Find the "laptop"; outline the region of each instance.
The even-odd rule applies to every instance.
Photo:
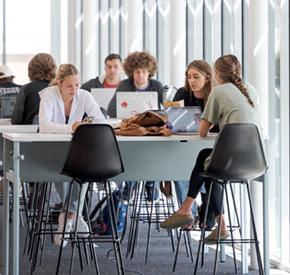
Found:
[[[108,106],[112,98],[115,93],[115,88],[92,88],[91,91],[91,93],[95,100],[100,106],[101,107],[106,110],[108,109]]]
[[[158,93],[155,91],[147,91],[141,92],[137,91],[139,92],[117,92],[116,95],[116,112],[117,118],[125,118],[129,117],[138,113],[141,113],[148,110],[157,110],[158,108]]]
[[[198,132],[199,124],[201,117],[202,111],[201,113],[201,108],[197,106],[192,106],[194,107],[189,106],[191,107],[171,107],[166,109],[165,111],[167,114],[168,118],[168,122],[171,124],[172,128],[172,132],[175,134],[197,134]]]

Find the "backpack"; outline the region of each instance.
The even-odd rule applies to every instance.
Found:
[[[202,229],[203,225],[204,217],[206,208],[207,198],[207,194],[201,193],[202,203],[198,208],[199,224],[200,229]],[[206,229],[212,229],[216,223],[215,214],[211,205],[209,205],[207,218],[206,221],[206,225],[207,225]]]
[[[110,220],[109,208],[107,204],[107,197],[104,197],[96,206],[91,213],[90,216],[91,227],[94,234],[99,235],[112,235],[112,228]],[[127,202],[123,201],[121,191],[115,190],[112,194],[113,202],[116,215],[117,229],[118,234],[122,234],[125,233],[127,216],[128,204]]]

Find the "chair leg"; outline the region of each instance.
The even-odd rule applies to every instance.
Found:
[[[117,230],[116,217],[115,212],[113,199],[111,189],[110,184],[107,180],[105,183],[105,188],[108,202],[109,214],[111,223],[112,235],[113,243],[115,254],[118,272],[118,274],[123,275],[124,273],[124,269],[123,264],[121,251],[119,239]]]
[[[260,275],[264,275],[264,273],[261,256],[259,247],[259,243],[257,233],[254,216],[253,210],[252,203],[251,195],[249,189],[249,182],[246,182],[247,191],[249,202],[250,208],[250,212],[252,225],[255,242],[256,251],[258,264],[259,268],[259,273]]]
[[[194,271],[194,275],[198,274],[197,273],[199,259],[200,251],[202,245],[204,241],[205,233],[205,226],[203,226],[200,237],[196,259]],[[209,190],[208,195],[206,206],[205,212],[204,216],[203,225],[206,225],[206,220],[208,213],[208,211],[212,189],[213,182],[211,182]]]
[[[216,247],[215,256],[214,271],[214,275],[217,273],[218,262],[217,259],[219,246],[221,239],[220,241],[221,231],[221,214],[220,215],[220,217],[218,225],[218,238]],[[221,204],[219,213],[220,213],[222,213],[223,208],[223,204],[225,189],[225,184],[222,184],[222,188],[221,201],[222,202]]]
[[[61,243],[59,251],[58,261],[57,262],[56,275],[60,274],[59,273],[60,264],[62,256],[62,252],[64,240],[65,230],[67,221],[67,217],[69,208],[70,200],[71,202],[72,185],[74,181],[73,179],[70,183],[70,185],[68,195],[66,202],[67,203],[66,208],[64,224],[64,226],[63,230],[61,234],[62,234]]]
[[[237,273],[237,269],[236,256],[234,242],[233,230],[231,216],[229,202],[228,193],[227,188],[228,182],[227,182],[224,187],[225,189],[226,199],[227,209],[229,221],[229,225],[231,237],[231,241],[233,252],[234,264],[235,270],[236,275]],[[234,198],[233,199],[234,201]]]
[[[180,228],[177,240],[177,245],[175,253],[174,262],[172,272],[174,272],[175,271],[178,258],[178,257],[180,242],[182,235],[186,236],[183,234],[183,230],[181,229]]]
[[[77,228],[80,210],[80,204],[81,192],[82,186],[80,183],[79,185],[78,201],[77,208],[76,219],[75,224],[72,241],[72,248],[71,257],[70,268],[70,272],[69,274],[71,275],[73,270],[74,259],[75,253],[75,248],[78,242],[77,239]],[[73,183],[72,182],[70,188],[74,187],[73,186]],[[79,251],[80,251],[80,246],[79,249],[78,247]],[[64,229],[65,231],[65,228]]]

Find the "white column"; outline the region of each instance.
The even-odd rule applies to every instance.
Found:
[[[75,64],[76,58],[75,54],[76,50],[76,37],[75,30],[76,10],[76,4],[75,0],[72,0],[67,2],[67,11],[68,9],[67,16],[68,14],[67,19],[68,22],[67,27],[67,33],[68,53],[67,51],[68,61],[70,63]]]
[[[171,45],[170,53],[170,76],[171,84],[175,86],[175,87],[179,87],[184,85],[184,74],[186,67],[186,22],[185,20],[186,16],[185,1],[171,1],[170,14],[170,47]]]
[[[137,51],[143,50],[143,44],[142,46],[143,40],[142,38],[143,34],[143,1],[141,0],[128,0],[127,6],[128,12],[128,30],[127,37],[128,45],[127,43],[128,51],[128,52]]]
[[[249,30],[248,28],[249,36],[249,48],[248,53],[249,63],[249,82],[256,87],[260,99],[261,111],[261,120],[262,126],[267,134],[268,128],[268,53],[268,0],[256,0],[254,1],[249,1],[249,6],[248,10],[249,16]],[[261,245],[263,238],[262,207],[263,203],[262,194],[262,185],[257,182],[253,182],[251,185],[251,191],[255,218],[259,239]],[[256,269],[257,267],[256,256],[254,247],[251,245],[251,267]],[[263,253],[263,247],[260,245],[261,253]]]
[[[82,43],[83,53],[82,51],[83,60],[82,83],[96,76],[98,72],[98,67],[97,65],[99,61],[98,58],[98,31],[97,27],[99,12],[97,8],[97,1],[83,1],[83,38]]]

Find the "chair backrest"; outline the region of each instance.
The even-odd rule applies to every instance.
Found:
[[[243,181],[252,180],[264,174],[267,168],[267,166],[262,143],[258,128],[255,124],[242,123],[238,124],[228,124],[224,126],[217,138],[214,147],[209,163],[206,170],[206,174],[217,179],[233,181]]]
[[[99,182],[116,176],[124,171],[123,165],[117,141],[113,130],[111,126],[107,124],[87,124],[83,125],[80,125],[76,130],[72,138],[68,154],[63,168],[62,173],[78,180],[92,182],[94,181]]]

